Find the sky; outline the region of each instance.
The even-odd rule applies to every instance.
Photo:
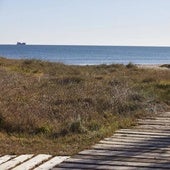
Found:
[[[17,41],[25,42],[28,44],[75,45],[124,45],[147,46],[170,46],[170,0],[0,0],[0,44],[16,44]]]

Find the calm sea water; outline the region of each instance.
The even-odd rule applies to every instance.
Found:
[[[170,64],[170,47],[150,47],[116,46],[69,46],[47,45],[28,45],[24,46],[10,45],[0,45],[0,56],[17,59],[26,58],[33,59],[31,58],[45,60],[55,62],[61,62],[66,64],[81,65],[89,65],[104,64],[119,63],[126,64],[130,62],[137,64]]]

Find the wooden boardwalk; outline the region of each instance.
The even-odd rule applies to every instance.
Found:
[[[112,137],[104,139],[90,149],[89,150],[85,150],[56,166],[53,170],[74,169],[76,170],[81,169],[103,169],[108,170],[112,169],[119,170],[149,170],[153,169],[156,170],[161,170],[170,169],[170,112],[167,112],[158,116],[155,118],[149,118],[145,120],[139,120],[138,126],[132,129],[126,129],[118,130]]]

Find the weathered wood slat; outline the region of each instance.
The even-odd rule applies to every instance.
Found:
[[[112,137],[120,136],[129,137],[134,137],[147,138],[152,138],[165,139],[170,139],[170,136],[169,135],[165,136],[153,135],[149,134],[151,135],[147,134],[142,134],[138,133],[138,134],[133,133],[135,134],[126,133],[128,134],[124,133],[117,133],[113,136]]]
[[[157,138],[145,137],[141,136],[127,135],[120,135],[118,136],[117,134],[117,136],[109,138],[105,138],[104,141],[117,141],[115,140],[124,141],[134,141],[134,142],[138,141],[142,143],[143,142],[158,142],[158,143],[160,142],[165,143],[169,142],[169,138],[163,137],[165,138]]]
[[[137,134],[152,135],[157,135],[158,136],[159,134],[160,137],[165,136],[169,136],[170,138],[170,130],[169,132],[165,131],[166,132],[162,131],[156,132],[152,131],[148,131],[133,129],[121,129],[123,130],[119,130],[115,133],[126,134]]]
[[[165,116],[163,115],[167,116],[170,116],[170,112],[163,112],[165,113],[157,114],[159,116]]]
[[[50,158],[52,156],[50,155],[40,154],[36,156],[20,165],[12,169],[13,170],[29,170],[33,168],[37,165]]]
[[[70,168],[66,168],[65,166],[65,168],[59,167],[51,169],[54,170],[69,170]],[[83,169],[77,168],[72,168],[71,169],[72,170],[81,170]]]
[[[87,159],[102,160],[100,161],[104,160],[117,161],[122,161],[127,162],[125,161],[132,162],[137,162],[152,163],[158,163],[158,160],[153,157],[154,158],[149,158],[149,159],[145,157],[136,157],[138,158],[131,156],[133,157],[121,156],[99,156],[83,155],[79,154],[72,157],[73,158],[83,159]],[[159,163],[167,163],[167,160],[169,163],[169,160],[163,159],[159,159]]]
[[[108,167],[107,168],[107,169],[104,168],[106,167],[101,166],[103,167],[91,168],[71,168],[71,170],[87,170],[85,169],[92,170],[96,170],[94,169],[102,170],[153,170],[153,168],[149,169],[151,168],[140,168],[136,169],[135,167],[119,167],[121,166],[115,167],[116,166],[112,167],[114,166]],[[52,169],[55,170],[70,170],[70,168],[64,167],[65,168],[59,167],[57,168]],[[161,170],[158,168],[154,168],[154,170]]]
[[[165,161],[170,161],[170,158],[168,157],[152,156],[152,155],[150,156],[149,154],[149,156],[137,154],[136,155],[134,154],[135,155],[130,154],[132,155],[128,155],[124,154],[126,155],[121,154],[115,155],[117,154],[112,155],[114,154],[95,154],[97,155],[91,154],[78,154],[79,156],[86,157],[88,156],[93,157],[94,160],[94,156],[96,158],[110,159],[114,160],[117,159],[121,159],[125,161],[129,159],[138,159],[138,163],[139,162],[144,159],[151,160],[155,160],[160,161],[158,160]]]
[[[152,125],[144,124],[143,125],[139,125],[134,128],[137,129],[142,129],[146,130],[144,129],[151,130],[164,130],[165,131],[170,129],[170,126],[162,126],[158,125],[160,126],[156,125]]]
[[[170,125],[170,122],[167,120],[161,120],[155,119],[157,120],[152,119],[148,119],[144,120],[142,119],[137,122],[140,123],[141,122],[146,124],[151,123],[151,124],[154,123],[159,125],[160,122],[161,126],[163,124],[164,125],[165,124]]]
[[[158,118],[163,119],[170,119],[170,115],[156,115],[158,116],[154,117],[155,119],[160,119]],[[153,117],[152,116],[151,120],[153,118]]]
[[[49,170],[57,165],[70,157],[66,156],[57,156],[55,157],[54,157],[48,161],[44,163],[38,167],[33,170]]]
[[[145,119],[145,120],[163,120],[168,121],[166,120],[170,121],[170,115],[169,117],[165,116],[158,115],[160,116],[153,117],[149,117]],[[140,122],[140,120],[144,120],[144,119],[138,119]]]
[[[6,155],[1,157],[0,158],[0,164],[1,164],[17,156],[13,155]]]
[[[155,153],[149,152],[142,152],[142,149],[140,152],[138,151],[127,152],[123,150],[121,151],[116,151],[104,150],[100,150],[93,149],[89,150],[85,150],[79,153],[81,154],[96,155],[107,155],[105,156],[114,155],[114,156],[118,155],[123,156],[121,155],[126,156],[136,156],[140,155],[148,157],[153,157],[158,158],[160,157],[165,158],[170,158],[170,153],[158,152],[153,152]]]
[[[115,135],[111,137],[118,137],[116,136],[121,137],[121,136],[129,138],[130,136],[130,138],[133,137],[145,138],[160,139],[170,139],[170,135],[165,135],[167,136],[163,135],[159,135],[161,136],[157,135],[148,134],[136,133],[115,133]]]
[[[59,167],[51,169],[54,170],[70,170],[70,168],[66,168],[65,166],[65,168]],[[83,169],[77,168],[71,168],[71,170],[81,170]]]
[[[97,144],[95,145],[91,148],[96,149],[105,149],[109,150],[107,149],[112,150],[110,149],[118,150],[122,150],[122,149],[126,151],[130,150],[131,152],[132,150],[133,149],[138,150],[142,150],[142,151],[146,150],[150,150],[150,151],[154,150],[167,151],[168,153],[170,152],[170,148],[166,147],[162,145],[158,147],[156,144],[151,146],[149,145],[139,145],[137,146],[133,145],[127,146],[129,145],[113,145],[101,144]]]
[[[138,121],[139,126],[141,124],[145,124],[146,126],[146,124],[150,125],[154,125],[165,126],[170,126],[170,122],[162,122],[164,121],[160,122],[162,121],[149,120],[143,121],[145,120],[141,121]]]
[[[110,170],[145,170],[143,169],[148,170],[152,170],[150,169],[154,170],[152,169],[156,170],[160,170],[161,169],[156,167],[152,168],[154,167],[143,167],[127,166],[111,165],[100,165],[90,164],[72,163],[61,163],[63,164],[59,165],[59,168],[64,168],[77,169],[75,168],[82,169],[95,169]],[[167,168],[160,168],[162,169],[169,169]],[[53,169],[53,170],[57,170],[58,168],[57,169]]]
[[[169,133],[170,135],[170,128],[169,130],[167,129],[156,129],[151,127],[147,128],[145,127],[143,128],[139,127],[143,125],[141,125],[137,126],[134,130],[135,131],[139,131],[140,132],[141,131],[146,132],[157,133],[161,133],[162,130],[163,135],[165,133]]]
[[[134,148],[136,147],[132,148],[120,148],[106,147],[108,148],[104,147],[106,148],[100,147],[94,147],[96,148],[91,148],[95,150],[111,151],[115,152],[119,152],[118,154],[122,152],[125,154],[125,153],[129,153],[136,154],[149,152],[150,153],[155,153],[159,154],[157,153],[161,154],[163,153],[170,154],[170,151],[166,149],[163,148],[159,149],[142,148]]]
[[[108,165],[123,166],[138,167],[142,167],[157,168],[170,168],[170,162],[158,163],[159,162],[152,164],[154,163],[140,162],[133,162],[125,161],[127,162],[123,161],[110,161],[104,160],[88,159],[84,159],[73,158],[66,160],[65,163],[77,163],[86,164],[101,165]]]
[[[138,119],[138,121],[146,121],[144,120],[149,121],[153,121],[158,122],[156,121],[161,122],[168,122],[168,124],[170,120],[170,116],[169,118],[165,117],[150,117],[152,118],[142,119]]]
[[[100,141],[99,145],[100,144],[113,145],[117,144],[115,145],[119,145],[122,146],[120,145],[129,146],[146,146],[150,145],[148,146],[153,146],[157,145],[159,147],[168,147],[169,145],[169,143],[167,142],[161,142],[153,141],[149,141],[149,143],[146,142],[148,141],[135,141],[121,140],[117,140],[109,141],[105,140],[107,141],[103,140],[105,141]]]
[[[20,163],[21,163],[32,157],[34,155],[21,155],[17,157],[15,157],[15,158],[0,165],[0,170],[4,170],[9,169],[14,167]]]

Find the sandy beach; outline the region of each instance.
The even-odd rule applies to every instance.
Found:
[[[148,69],[156,69],[163,70],[167,70],[170,69],[166,67],[162,67],[161,68],[162,64],[145,64],[147,65],[143,64],[137,64],[138,69],[139,68]]]

